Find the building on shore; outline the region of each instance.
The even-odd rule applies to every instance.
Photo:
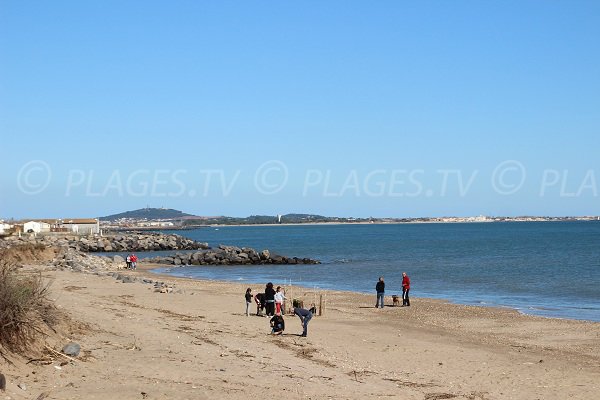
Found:
[[[41,234],[52,233],[75,234],[82,235],[99,234],[100,232],[99,219],[91,218],[83,219],[44,219],[28,220],[22,221],[13,225],[7,225],[0,234],[13,233],[13,234],[22,233],[30,233]]]
[[[51,231],[51,227],[52,225],[46,221],[38,220],[33,220],[31,221],[25,222],[23,225],[23,232],[28,233],[46,233]]]
[[[0,223],[0,235],[4,235],[9,233],[9,232],[13,227],[13,225],[11,224],[4,223],[2,220]]]
[[[88,219],[65,219],[59,220],[60,222],[59,226],[72,233],[83,235],[94,234],[100,233],[99,220],[97,219],[90,218]]]

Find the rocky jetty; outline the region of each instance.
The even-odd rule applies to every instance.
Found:
[[[108,272],[122,267],[124,263],[119,260],[114,260],[110,257],[96,256],[90,255],[69,247],[63,247],[58,253],[50,265],[61,270],[70,270],[76,272],[82,272],[95,273]]]
[[[217,249],[194,252],[182,253],[177,253],[171,256],[161,256],[143,260],[146,262],[168,265],[237,265],[276,264],[319,264],[319,261],[307,258],[289,257],[273,254],[268,250],[264,250],[259,252],[252,248],[220,245]]]
[[[100,236],[46,235],[39,235],[35,237],[31,235],[24,235],[20,238],[15,236],[6,238],[0,242],[5,242],[6,247],[21,243],[37,243],[49,246],[68,247],[85,252],[130,252],[165,250],[192,250],[209,249],[208,243],[200,243],[182,236],[173,234],[169,235],[160,233],[135,233]]]
[[[169,235],[158,233],[130,233],[124,234],[101,236],[46,235],[11,237],[0,240],[0,248],[16,246],[25,244],[42,245],[46,247],[61,249],[60,255],[54,260],[55,267],[79,270],[98,269],[91,266],[96,262],[101,270],[112,269],[125,264],[125,260],[120,256],[92,258],[85,253],[106,252],[135,252],[165,250],[169,251],[186,250],[198,250],[183,253],[179,252],[170,256],[160,256],[142,260],[146,262],[168,265],[241,265],[276,264],[319,264],[319,261],[307,258],[290,257],[273,254],[268,250],[258,251],[252,248],[221,245],[216,249],[211,249],[207,243],[202,243],[177,235]]]
[[[113,252],[136,251],[178,250],[190,250],[209,249],[208,243],[201,243],[176,234],[169,235],[157,233],[132,233],[134,234],[106,236],[95,239],[90,239],[82,238],[79,242],[79,246],[80,250],[90,252]]]

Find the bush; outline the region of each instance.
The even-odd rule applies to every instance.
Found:
[[[56,309],[47,297],[48,289],[48,284],[44,283],[40,273],[21,273],[15,264],[5,259],[0,259],[0,347],[14,352],[29,349],[39,336],[44,335],[47,328],[52,328],[56,321]],[[4,258],[2,253],[0,258]]]

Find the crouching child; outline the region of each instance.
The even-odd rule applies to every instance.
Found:
[[[271,317],[270,324],[272,328],[272,332],[271,333],[275,335],[281,335],[285,329],[285,322],[283,316],[275,314],[272,318]]]

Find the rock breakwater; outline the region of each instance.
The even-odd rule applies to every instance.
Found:
[[[177,253],[171,256],[161,256],[143,260],[146,262],[168,265],[237,265],[278,264],[319,264],[319,261],[308,258],[289,257],[273,254],[268,250],[258,251],[252,248],[246,247],[241,248],[234,246],[221,245],[216,249],[204,250],[196,252],[182,253]]]
[[[179,235],[172,234],[152,233],[134,233],[99,236],[48,235],[41,235],[35,236],[25,235],[21,237],[12,236],[2,240],[5,246],[9,247],[20,244],[42,244],[46,246],[68,247],[85,252],[130,252],[149,251],[172,250],[197,250],[210,248],[207,243],[197,242]]]

